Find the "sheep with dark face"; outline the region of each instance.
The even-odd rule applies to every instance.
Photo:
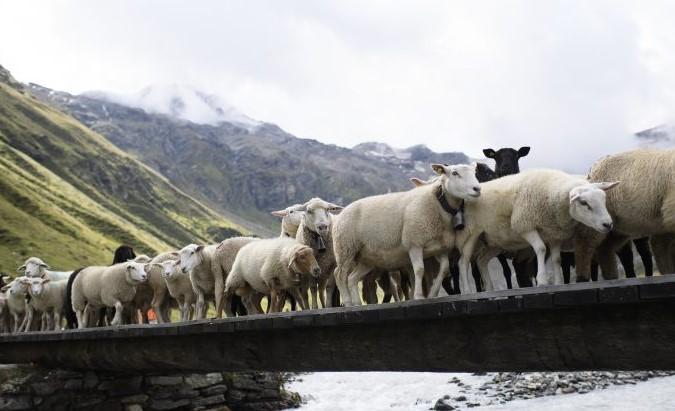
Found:
[[[517,150],[510,148],[502,148],[496,151],[490,148],[484,149],[483,152],[486,157],[495,160],[495,178],[502,177],[508,175],[520,173],[519,162],[520,158],[527,156],[531,148],[526,146]]]

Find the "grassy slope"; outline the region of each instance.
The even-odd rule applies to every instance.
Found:
[[[103,137],[91,131],[72,118],[0,82],[0,270],[12,271],[29,255],[41,256],[54,267],[65,269],[83,265],[109,262],[113,248],[122,243],[128,243],[141,252],[151,253],[181,246],[190,242],[210,242],[241,229],[180,191],[158,174],[113,146]]]

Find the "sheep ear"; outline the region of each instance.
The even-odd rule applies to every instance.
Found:
[[[179,253],[177,252],[171,252],[170,255],[178,257],[179,255]]]
[[[43,278],[42,281],[43,284],[46,283],[50,282],[52,280],[49,278]]]
[[[605,182],[593,183],[594,186],[601,189],[605,191],[607,191],[618,185],[620,182],[621,181],[617,181],[613,182]]]
[[[444,175],[446,172],[445,166],[441,164],[432,164],[431,167],[434,172],[439,175]]]
[[[195,250],[196,252],[200,252],[204,249],[204,245],[198,245],[196,249]]]
[[[579,199],[580,195],[578,194],[572,194],[570,197],[570,204],[571,204],[575,201]]]
[[[520,158],[524,157],[528,155],[530,151],[530,147],[528,146],[523,146],[518,150],[518,154],[519,158]]]
[[[496,155],[496,151],[490,148],[489,148],[483,150],[484,155],[488,158],[494,159]]]
[[[279,210],[277,211],[272,211],[271,214],[275,216],[283,218],[284,217],[288,215],[288,211],[286,210]]]
[[[41,263],[40,266],[46,268],[44,269],[48,269],[48,270],[52,268],[47,264],[45,263]]]
[[[425,185],[425,182],[418,178],[414,177],[410,178],[409,181],[415,185],[417,187],[419,187]]]
[[[9,285],[6,285],[1,288],[0,287],[0,291],[4,292],[8,290],[11,286],[11,284],[7,284]]]
[[[344,207],[330,203],[329,202],[329,206],[328,211],[333,214],[339,214],[344,208]]]
[[[16,271],[18,272],[22,272],[26,270],[26,266],[25,264],[23,265],[19,267],[18,267]]]

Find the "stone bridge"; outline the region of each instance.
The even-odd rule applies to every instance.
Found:
[[[132,372],[280,371],[442,371],[452,372],[580,370],[622,370],[675,369],[675,275],[522,289],[389,304],[339,308],[157,325],[138,325],[52,332],[36,332],[0,336],[0,363],[33,363],[41,366],[58,368]]]

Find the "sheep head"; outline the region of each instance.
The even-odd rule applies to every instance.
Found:
[[[613,223],[612,218],[606,207],[606,196],[605,191],[614,187],[620,183],[616,182],[610,183],[603,182],[586,184],[573,188],[569,193],[569,212],[571,217],[577,221],[602,233],[609,233],[613,227]]]

